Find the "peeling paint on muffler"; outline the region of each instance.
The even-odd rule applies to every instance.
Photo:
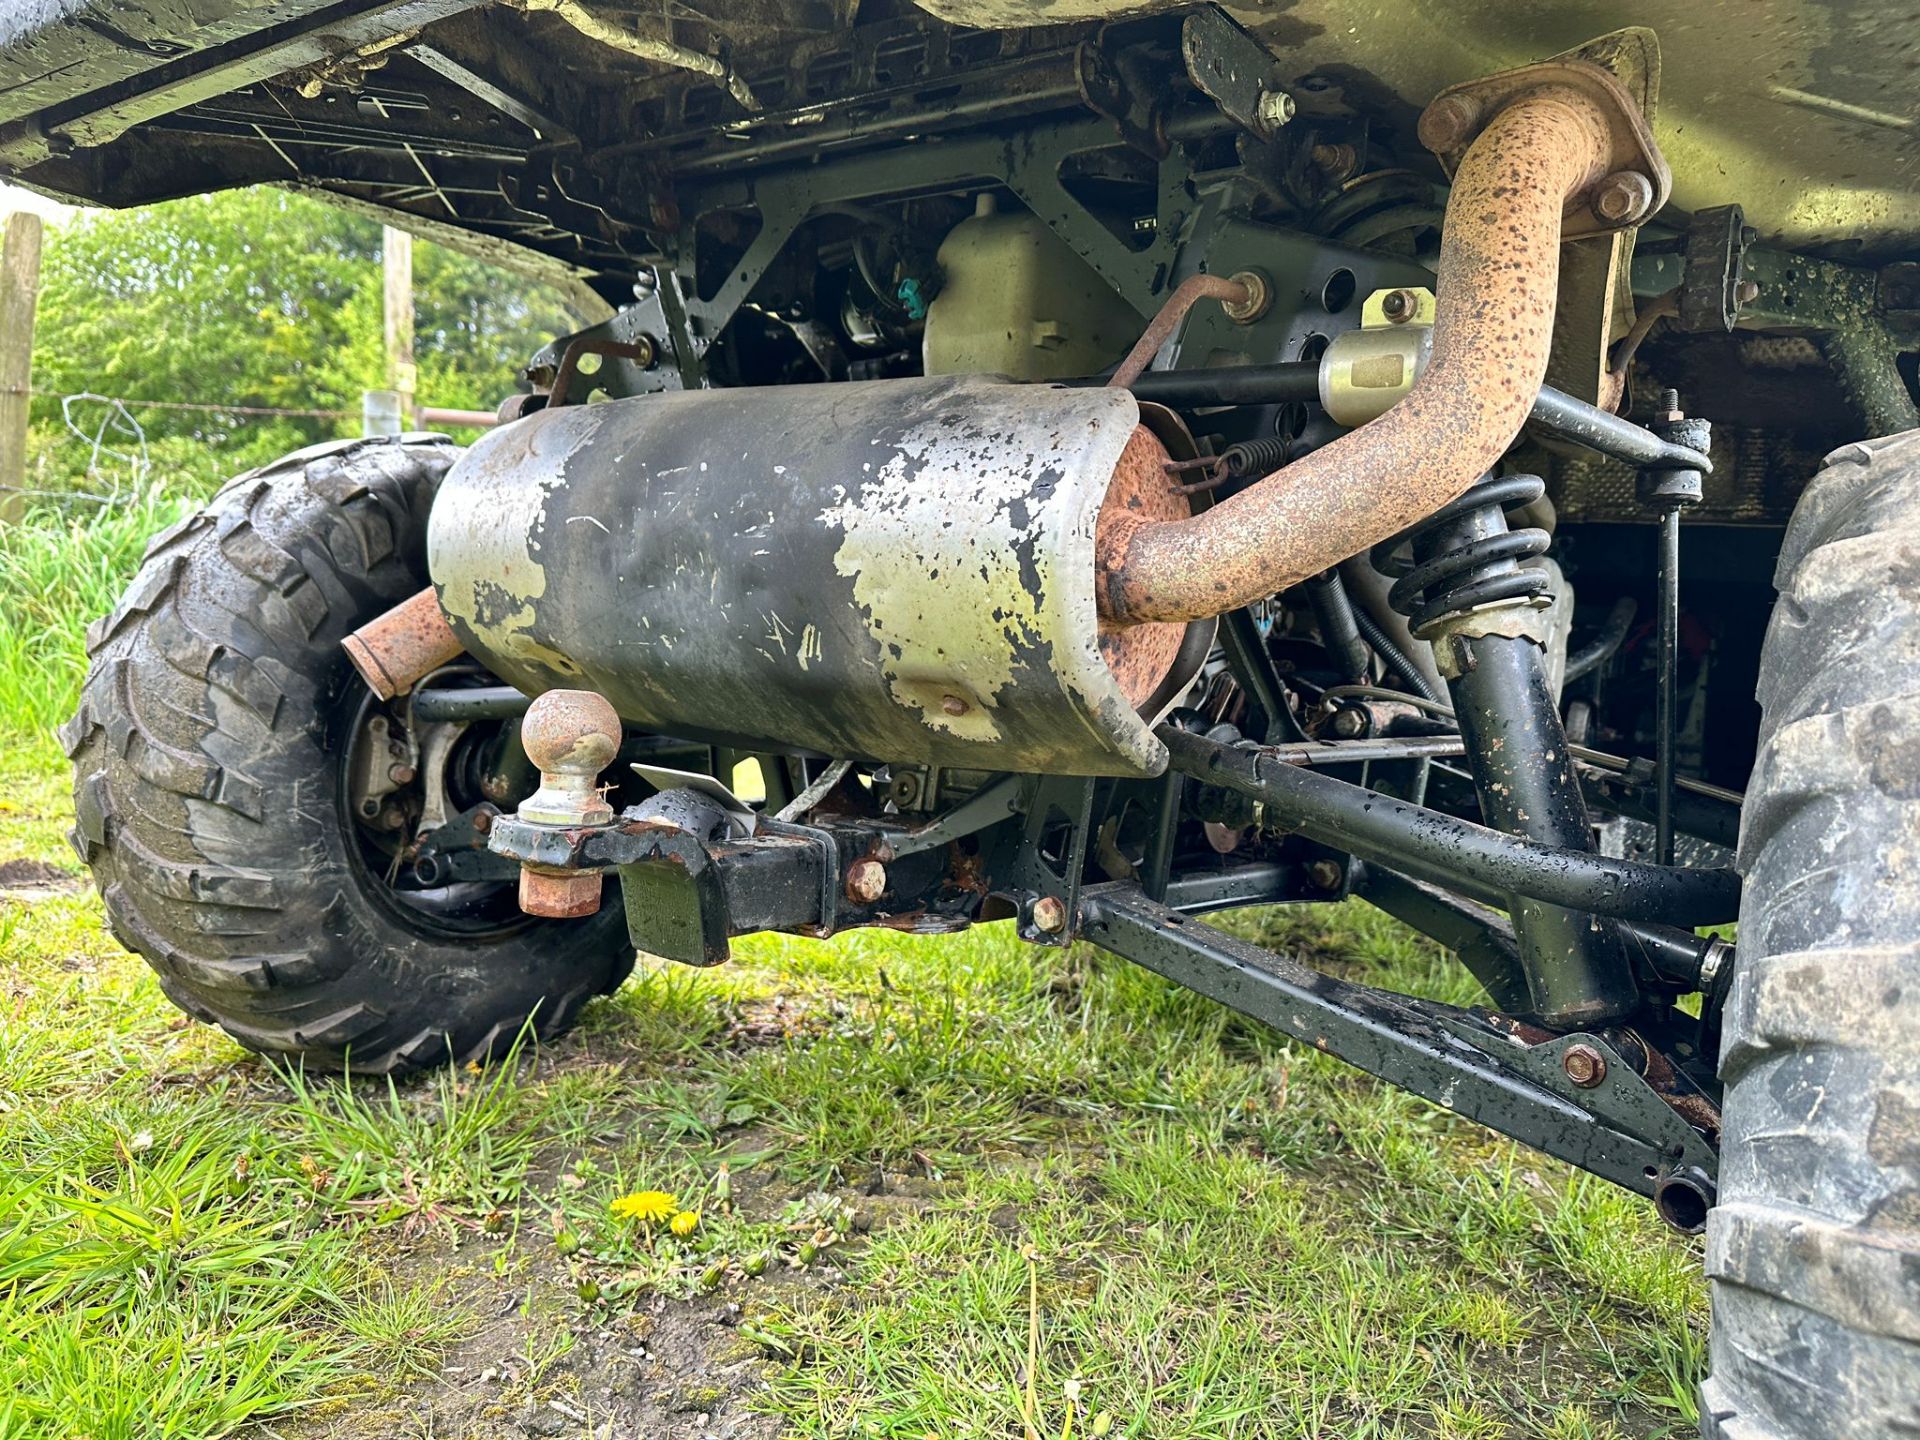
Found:
[[[1110,481],[1141,417],[1124,391],[1016,386],[976,377],[938,377],[851,385],[681,392],[541,412],[487,436],[458,462],[440,487],[429,528],[429,566],[450,624],[472,652],[521,689],[595,689],[630,722],[692,739],[848,757],[1031,772],[1127,775],[1158,774],[1166,756],[1150,729],[1203,659],[1212,625],[1195,625],[1166,679],[1127,672],[1132,700],[1102,658],[1094,589],[1093,529]]]

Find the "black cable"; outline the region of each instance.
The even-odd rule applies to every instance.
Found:
[[[1362,606],[1354,606],[1352,614],[1362,636],[1389,670],[1399,675],[1413,692],[1429,702],[1444,703],[1424,673],[1415,665]]]

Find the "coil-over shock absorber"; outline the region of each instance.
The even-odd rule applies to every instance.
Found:
[[[1552,583],[1544,571],[1521,563],[1548,550],[1549,536],[1537,528],[1510,529],[1504,511],[1542,497],[1545,484],[1536,476],[1519,474],[1484,478],[1417,525],[1373,549],[1374,566],[1397,577],[1388,602],[1407,617],[1415,634],[1432,642],[1458,718],[1484,821],[1496,829],[1573,849],[1591,849],[1592,831],[1545,666],[1545,612]],[[1509,895],[1508,900],[1536,1014],[1555,1028],[1594,1026],[1625,1016],[1638,999],[1617,927],[1612,921]],[[1402,544],[1411,544],[1411,568],[1394,563]]]

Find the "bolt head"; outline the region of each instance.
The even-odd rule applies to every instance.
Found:
[[[1308,878],[1315,887],[1323,891],[1332,891],[1338,889],[1344,877],[1344,871],[1339,863],[1328,859],[1313,861],[1308,868]]]
[[[402,763],[397,763],[389,767],[389,779],[394,783],[400,785],[410,784],[416,777],[416,772],[413,766]]]
[[[971,707],[967,701],[959,696],[950,694],[943,697],[941,707],[944,713],[950,716],[958,717],[969,713]]]
[[[1261,92],[1256,107],[1257,118],[1271,130],[1285,126],[1294,117],[1297,108],[1294,98],[1286,91],[1269,89]]]
[[[1406,289],[1397,289],[1387,293],[1381,300],[1382,314],[1389,322],[1399,324],[1412,319],[1418,314],[1419,300],[1413,291]]]
[[[577,918],[595,914],[600,907],[602,880],[598,871],[565,871],[523,866],[520,873],[518,897],[521,910],[530,915],[551,918]]]
[[[1583,1044],[1577,1044],[1570,1047],[1564,1052],[1562,1062],[1563,1071],[1571,1082],[1580,1088],[1591,1088],[1601,1083],[1607,1075],[1607,1064],[1603,1055],[1593,1047]]]
[[[1634,171],[1619,171],[1609,175],[1599,183],[1590,202],[1593,212],[1600,220],[1612,224],[1630,224],[1644,217],[1651,206],[1654,194],[1652,182],[1644,175]]]
[[[855,862],[848,870],[845,882],[845,893],[848,899],[858,905],[872,905],[885,893],[888,877],[884,866],[876,860],[863,859]]]
[[[1421,144],[1431,151],[1444,154],[1460,148],[1471,138],[1480,119],[1481,107],[1477,101],[1466,95],[1455,94],[1440,96],[1428,106],[1418,121],[1417,134]]]
[[[1033,924],[1039,929],[1050,934],[1057,934],[1064,930],[1067,922],[1067,915],[1064,903],[1056,897],[1044,896],[1035,901],[1032,913]]]
[[[1337,710],[1331,718],[1330,727],[1333,733],[1340,738],[1359,738],[1365,734],[1368,727],[1368,717],[1362,709],[1351,705]]]

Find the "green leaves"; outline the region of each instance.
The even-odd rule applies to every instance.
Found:
[[[129,400],[239,407],[359,411],[362,390],[387,384],[382,332],[381,229],[372,222],[307,197],[262,188],[196,197],[136,211],[84,213],[48,233],[34,355],[36,433],[45,463],[40,482],[71,480],[85,471],[89,449],[63,430],[58,395],[91,392]],[[541,345],[580,326],[555,291],[423,241],[415,246],[416,354],[421,402],[455,408],[491,408],[513,388],[513,372]],[[135,406],[133,412],[150,440],[193,439],[206,453],[177,459],[205,468],[197,488],[306,444],[358,430],[354,419],[250,416],[234,411],[173,411]]]

